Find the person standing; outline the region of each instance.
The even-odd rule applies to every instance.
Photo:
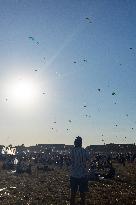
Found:
[[[81,199],[81,204],[84,205],[85,205],[85,193],[88,192],[88,187],[87,170],[87,162],[89,159],[89,153],[83,148],[82,147],[82,138],[78,136],[75,140],[74,143],[74,147],[71,151],[71,165],[70,182],[71,195],[70,198],[70,205],[75,205],[75,199],[77,191],[79,190]]]

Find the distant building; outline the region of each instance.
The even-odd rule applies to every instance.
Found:
[[[119,144],[109,143],[111,144],[99,145],[91,145],[86,147],[87,150],[91,153],[111,153],[111,152],[115,153],[119,153],[132,152],[136,152],[136,145],[134,144]]]
[[[73,149],[73,145],[57,144],[36,144],[35,146],[31,146],[27,147],[20,145],[22,146],[16,146],[17,153],[42,153],[48,154],[49,153],[62,153],[66,154],[64,153],[69,153],[71,149],[72,147]]]
[[[8,148],[5,147],[7,153],[25,154],[30,153],[28,154],[35,153],[44,153],[46,154],[51,153],[69,154],[70,150],[74,147],[74,145],[56,144],[36,144],[38,145],[26,147],[23,145],[13,147],[9,146]],[[134,144],[119,144],[109,143],[111,144],[97,145],[91,145],[86,147],[87,150],[91,153],[120,153],[131,152],[136,153],[136,145]],[[3,147],[5,146],[1,145],[0,146],[0,151],[2,154]]]

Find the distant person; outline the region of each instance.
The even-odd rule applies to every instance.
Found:
[[[124,165],[122,166],[125,166],[125,162],[126,160],[124,155],[121,155],[120,159],[122,164]]]
[[[85,205],[85,193],[88,192],[88,188],[87,167],[87,160],[89,160],[89,155],[87,151],[83,148],[82,147],[82,138],[78,136],[75,140],[74,143],[74,147],[71,152],[71,167],[70,182],[71,194],[70,201],[70,205],[75,205],[75,199],[77,191],[79,190],[81,199],[81,204],[84,205]]]

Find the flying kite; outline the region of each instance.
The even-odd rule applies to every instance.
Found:
[[[89,22],[87,23],[92,23],[91,19],[88,17],[84,18]]]
[[[112,92],[112,95],[116,95],[116,93],[114,92]]]
[[[87,59],[82,60],[85,62],[87,62]]]
[[[34,37],[30,36],[31,37],[27,37],[33,41],[35,40]]]

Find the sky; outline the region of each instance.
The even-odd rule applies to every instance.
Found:
[[[11,144],[16,145],[25,144],[25,146],[46,143],[57,143],[72,144],[76,136],[81,136],[83,139],[83,147],[92,144],[117,143],[135,143],[136,127],[136,30],[136,2],[133,0],[116,0],[112,1],[106,0],[57,0],[0,0],[0,107],[0,144],[6,145]]]

